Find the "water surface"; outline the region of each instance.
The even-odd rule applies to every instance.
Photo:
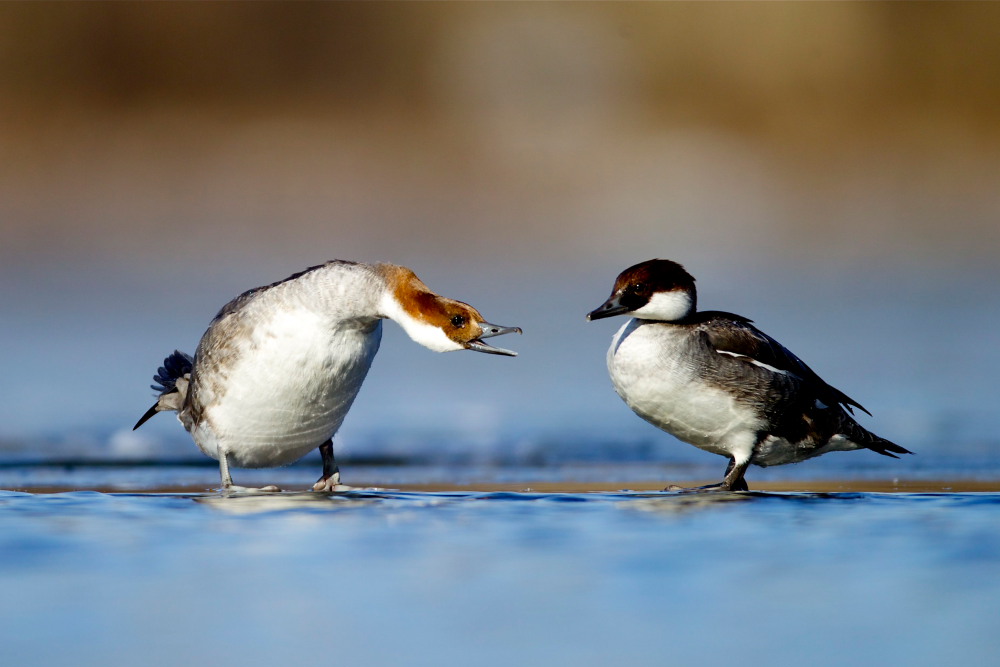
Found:
[[[365,665],[730,664],[992,664],[1000,644],[1000,494],[752,493],[747,494],[452,492],[357,491],[335,496],[306,493],[250,495],[67,492],[51,494],[0,492],[0,629],[3,664],[288,664],[319,661]]]

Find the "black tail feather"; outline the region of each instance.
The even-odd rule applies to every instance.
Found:
[[[175,390],[176,380],[191,372],[193,367],[193,357],[176,349],[175,352],[166,358],[156,374],[153,378],[156,383],[150,387],[162,395]]]
[[[895,454],[913,454],[913,452],[902,447],[888,440],[876,436],[873,441],[864,443],[865,447],[882,455],[894,458],[900,458]]]
[[[164,399],[164,397],[179,391],[176,384],[179,379],[192,372],[193,366],[193,356],[177,350],[167,357],[153,378],[156,384],[150,385],[153,390],[158,392],[158,401],[146,411],[132,429],[137,429],[158,412],[166,410],[177,410],[179,403],[183,401],[183,396],[171,397],[173,401]]]
[[[145,412],[141,418],[137,422],[132,429],[133,431],[137,429],[148,420],[157,413],[158,402],[157,402]]]
[[[840,410],[839,419],[834,431],[847,437],[849,441],[859,446],[870,450],[887,457],[898,458],[897,454],[914,454],[911,451],[893,442],[875,434],[865,428],[847,414],[846,410]]]

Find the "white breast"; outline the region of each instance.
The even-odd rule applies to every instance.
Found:
[[[218,458],[217,446],[230,453],[232,464],[241,467],[264,467],[291,463],[329,439],[340,426],[359,390],[379,346],[381,335],[381,321],[337,320],[301,306],[288,304],[284,307],[268,309],[266,319],[258,321],[246,339],[238,341],[239,351],[234,362],[215,378],[205,378],[206,390],[215,380],[217,400],[206,400],[203,419],[208,427],[202,439],[193,433],[199,446],[206,454]]]
[[[623,400],[642,418],[680,439],[708,451],[727,456],[749,456],[752,451],[758,417],[740,406],[732,395],[705,382],[698,374],[698,360],[691,357],[693,351],[687,328],[632,319],[617,332],[608,353],[608,369],[614,387]]]

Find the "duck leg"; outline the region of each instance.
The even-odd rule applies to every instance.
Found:
[[[735,459],[730,459],[723,481],[719,483],[697,487],[686,488],[673,485],[666,487],[663,491],[682,491],[686,492],[705,491],[748,491],[749,489],[744,477],[745,472],[750,463],[749,459],[739,464],[736,463]]]
[[[730,459],[723,482],[720,485],[723,490],[734,491],[749,491],[747,483],[743,477],[750,463],[750,458],[738,465],[734,459]]]
[[[335,491],[340,484],[340,476],[339,467],[336,463],[333,451],[332,439],[329,439],[318,447],[321,454],[323,471],[322,475],[319,479],[313,486],[314,491],[330,492]]]
[[[222,489],[225,491],[233,488],[233,483],[229,468],[226,451],[220,449],[219,454],[220,478],[221,476]]]
[[[225,494],[233,492],[245,492],[249,491],[268,492],[278,492],[282,489],[274,485],[270,485],[259,488],[252,488],[239,486],[234,484],[230,473],[227,452],[220,448],[219,453],[220,474],[222,485],[222,492]]]

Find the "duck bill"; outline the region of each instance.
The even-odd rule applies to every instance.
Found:
[[[510,333],[516,333],[521,334],[522,330],[518,327],[505,327],[484,322],[480,325],[482,333],[478,338],[468,342],[466,348],[472,350],[489,354],[494,354],[506,356],[517,356],[516,352],[492,346],[484,342],[483,339]]]
[[[610,297],[606,302],[596,309],[587,314],[587,320],[590,321],[611,317],[629,312],[629,308],[620,303],[620,295],[616,294]]]

